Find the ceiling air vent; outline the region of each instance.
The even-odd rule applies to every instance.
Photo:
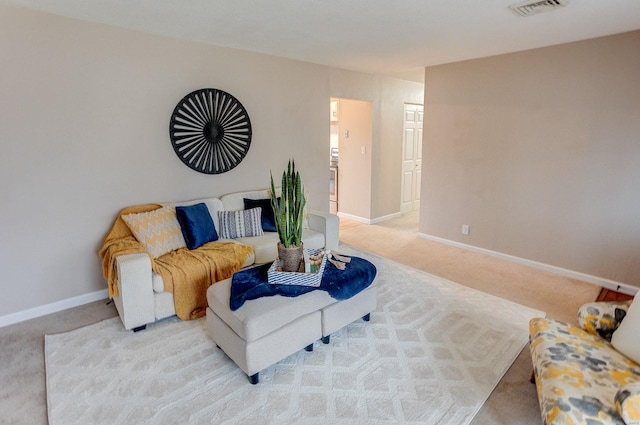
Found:
[[[531,0],[525,2],[516,4],[509,6],[515,12],[522,16],[528,16],[561,8],[566,6],[566,0]]]

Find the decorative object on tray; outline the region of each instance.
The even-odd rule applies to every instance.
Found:
[[[315,273],[319,270],[322,265],[323,261],[325,261],[325,252],[319,252],[315,254],[310,253],[309,250],[304,250],[304,262],[305,266],[304,273]]]
[[[330,262],[337,270],[342,271],[346,270],[346,265],[351,262],[351,258],[346,256],[335,253],[329,250],[324,251],[319,249],[313,250],[308,250],[304,249],[304,261],[300,266],[298,272],[287,272],[283,270],[280,260],[275,260],[267,272],[269,284],[292,285],[319,287],[327,262]]]
[[[335,252],[331,252],[331,254],[334,259],[343,263],[350,263],[351,261],[351,257],[349,257],[339,254]]]
[[[280,241],[278,245],[278,257],[281,261],[283,270],[287,272],[298,272],[303,258],[302,230],[306,200],[300,174],[295,168],[295,162],[290,160],[287,167],[282,176],[281,195],[279,201],[276,193],[272,173],[271,177],[271,205],[273,209],[276,226]]]
[[[276,259],[267,272],[269,284],[292,285],[306,286],[315,287],[319,287],[321,283],[322,277],[328,257],[322,250],[317,250],[304,250],[304,257],[312,258],[317,258],[320,262],[315,271],[311,271],[311,266],[309,272],[305,272],[306,268],[306,261],[301,261],[298,271],[294,272],[288,272],[283,269],[281,260]],[[313,260],[314,263],[318,260]]]
[[[172,114],[170,122],[170,138],[174,151],[183,163],[193,170],[208,174],[218,174],[226,172],[237,166],[245,157],[250,147],[252,136],[252,128],[248,113],[242,104],[232,95],[222,90],[207,88],[195,91],[185,96],[177,105]]]

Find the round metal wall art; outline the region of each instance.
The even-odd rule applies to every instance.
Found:
[[[198,90],[188,94],[176,106],[171,117],[170,126],[170,138],[174,151],[184,164],[196,171],[208,174],[218,174],[226,172],[237,166],[245,157],[250,147],[252,136],[252,128],[248,113],[241,103],[233,95],[221,90],[208,88]]]

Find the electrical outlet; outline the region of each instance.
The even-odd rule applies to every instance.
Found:
[[[465,235],[469,235],[470,228],[469,225],[463,224],[462,227],[462,234]]]

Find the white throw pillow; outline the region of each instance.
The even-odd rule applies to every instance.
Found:
[[[618,328],[613,334],[611,342],[615,349],[628,357],[640,365],[640,302],[639,300],[640,296],[636,296],[623,320]]]

